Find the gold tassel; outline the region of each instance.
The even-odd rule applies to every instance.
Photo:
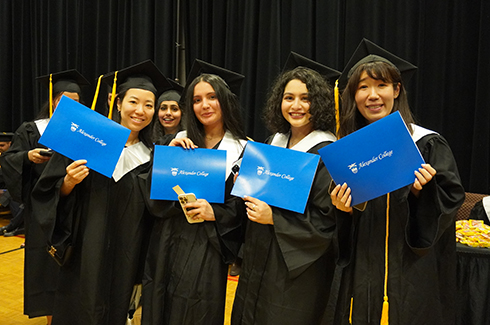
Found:
[[[350,311],[349,316],[349,324],[352,324],[352,318],[353,302],[353,297],[351,297]]]
[[[53,99],[52,94],[53,90],[52,79],[52,74],[50,74],[49,87],[49,117],[51,118],[53,114]]]
[[[336,80],[334,90],[335,108],[336,127],[336,133],[338,139],[338,134],[340,125],[339,106],[339,93],[338,80]]]
[[[113,107],[116,95],[117,79],[117,74],[118,70],[117,72],[116,70],[113,83],[111,100],[109,109],[108,118],[111,119],[112,119],[112,117]]]
[[[100,75],[98,79],[97,85],[93,101],[91,108],[93,110],[95,110],[95,107],[97,100],[99,92],[100,85],[101,81],[101,79],[103,76],[104,75]]]
[[[380,325],[387,325],[389,324],[388,317],[389,313],[389,309],[388,296],[384,296],[384,300],[382,310],[381,320]]]
[[[386,220],[386,224],[385,247],[385,269],[384,290],[384,294],[381,318],[380,325],[389,325],[388,315],[389,317],[389,307],[387,290],[388,282],[388,256],[389,250],[388,251],[389,228],[389,215],[390,197],[390,193],[388,193],[387,196]]]

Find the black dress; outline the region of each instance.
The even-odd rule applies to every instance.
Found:
[[[241,219],[240,213],[244,212],[244,204],[242,199],[230,195],[233,183],[233,177],[229,176],[226,183],[224,204],[211,203],[217,221],[206,221],[189,225],[179,203],[173,201],[149,200],[148,203],[151,213],[156,217],[150,241],[143,282],[142,307],[142,324],[163,325],[222,325],[224,321],[228,264],[233,262],[238,252],[242,238]],[[149,193],[151,175],[147,175],[148,179],[146,192]],[[219,143],[214,149],[218,149]]]
[[[122,325],[126,323],[133,286],[141,282],[148,237],[151,231],[152,222],[145,208],[145,203],[138,184],[138,175],[148,171],[149,162],[141,164],[125,174],[117,182],[93,171],[65,197],[60,197],[60,188],[66,173],[66,167],[73,161],[55,153],[47,165],[33,192],[33,204],[49,241],[57,247],[76,238],[72,255],[66,264],[61,267],[55,299],[52,324],[84,325],[89,324]],[[77,217],[79,221],[78,228],[75,228]]]
[[[411,184],[389,194],[388,273],[387,291],[389,306],[389,324],[405,325],[438,324],[450,325],[455,323],[456,274],[455,227],[454,217],[465,196],[455,161],[448,144],[442,136],[433,133],[424,136],[416,142],[425,161],[435,168],[437,173],[433,179],[423,187],[418,198],[414,197],[410,192]],[[380,324],[384,294],[386,221],[388,196],[384,195],[368,202],[364,212],[354,210],[353,216],[339,212],[338,231],[340,252],[339,263],[344,266],[334,324],[348,324],[352,305],[352,324]]]
[[[56,288],[59,269],[57,265],[48,254],[46,248],[46,240],[37,220],[33,217],[31,199],[31,192],[47,163],[35,164],[28,159],[28,151],[37,148],[46,148],[37,142],[41,136],[35,122],[25,122],[15,132],[10,149],[0,156],[0,163],[7,186],[11,195],[16,202],[24,203],[25,247],[24,274],[24,313],[30,317],[46,316],[52,314],[54,294]]]
[[[243,248],[243,262],[233,307],[231,324],[235,325],[240,324],[267,324],[274,325],[318,324],[324,313],[329,297],[335,266],[333,239],[335,228],[335,213],[328,192],[331,176],[320,159],[304,214],[298,213],[276,207],[272,207],[274,225],[264,225],[248,220]],[[318,150],[329,144],[335,139],[332,134],[330,141],[328,136],[320,142],[314,141],[307,146],[306,152],[318,154]]]

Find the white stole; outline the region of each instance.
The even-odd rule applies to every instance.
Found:
[[[226,131],[224,136],[219,145],[217,149],[226,151],[226,175],[229,175],[234,164],[239,158],[245,146],[247,141],[242,139],[237,139],[228,131]],[[183,138],[187,137],[187,131],[180,131],[175,138]]]
[[[331,141],[332,142],[336,141],[336,137],[330,132],[326,131],[315,130],[310,133],[290,149],[303,152],[306,152],[319,143],[327,141]],[[290,137],[290,132],[285,134],[281,133],[276,133],[273,138],[271,144],[272,145],[284,148],[286,148]]]
[[[124,148],[119,159],[117,163],[114,171],[112,175],[113,179],[117,182],[126,174],[137,167],[149,161],[151,154],[151,150],[141,141],[133,145]]]

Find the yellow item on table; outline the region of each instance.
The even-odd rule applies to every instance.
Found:
[[[483,220],[473,220],[460,220],[456,221],[456,241],[469,246],[474,247],[481,247],[490,248],[490,226],[484,224]]]

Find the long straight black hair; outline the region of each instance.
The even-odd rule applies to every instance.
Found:
[[[205,82],[211,85],[215,92],[222,111],[223,125],[224,130],[231,132],[236,139],[247,139],[243,129],[243,125],[238,98],[234,93],[232,93],[225,81],[219,76],[211,74],[201,74],[192,81],[188,88],[185,98],[185,110],[184,119],[187,132],[187,137],[191,139],[198,147],[205,148],[205,143],[204,139],[205,135],[204,127],[202,124],[197,118],[193,110],[194,87],[200,82]]]
[[[413,132],[411,125],[415,121],[409,107],[407,96],[400,73],[396,67],[385,62],[378,61],[376,62],[371,62],[359,65],[353,72],[342,95],[342,106],[340,119],[339,138],[343,137],[367,125],[368,123],[358,110],[355,97],[362,72],[366,72],[368,76],[376,80],[381,80],[386,83],[392,83],[394,90],[399,85],[399,95],[394,101],[392,112],[399,111],[407,126],[411,133]]]

